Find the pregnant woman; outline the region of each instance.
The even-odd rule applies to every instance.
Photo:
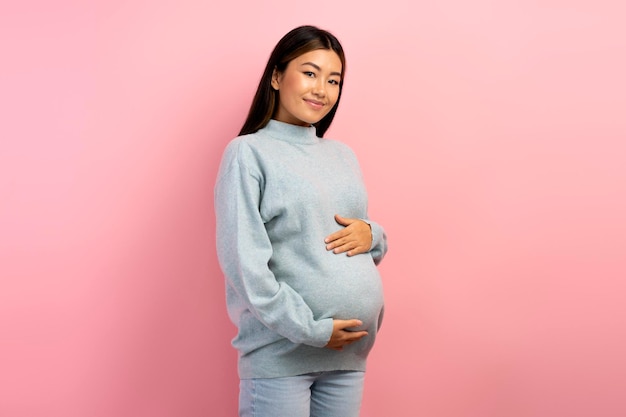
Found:
[[[359,415],[367,357],[373,345],[382,319],[383,305],[382,283],[376,266],[387,252],[386,236],[381,226],[368,218],[366,191],[357,159],[351,149],[340,142],[323,138],[334,117],[340,100],[345,70],[344,52],[338,40],[330,33],[312,26],[301,26],[287,33],[273,49],[240,135],[229,143],[224,151],[215,189],[218,258],[226,279],[226,295],[229,316],[239,330],[232,344],[238,351],[238,368],[240,380],[239,416],[274,417],[350,417]]]

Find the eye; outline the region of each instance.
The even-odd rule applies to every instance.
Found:
[[[329,83],[333,85],[339,85],[339,81],[335,80],[329,80]]]
[[[316,75],[311,71],[305,71],[302,73],[308,77],[312,78]]]

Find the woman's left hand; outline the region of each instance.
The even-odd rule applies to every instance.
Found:
[[[349,218],[344,218],[339,215],[335,215],[335,220],[341,225],[346,226],[342,229],[332,234],[325,238],[326,250],[332,250],[336,254],[347,252],[347,256],[352,256],[369,251],[372,243],[372,234],[370,225],[361,219]]]

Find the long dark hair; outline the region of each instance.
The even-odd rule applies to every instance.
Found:
[[[278,92],[272,88],[271,83],[273,71],[284,72],[289,62],[301,55],[314,50],[325,49],[334,51],[339,57],[342,64],[341,77],[337,102],[325,117],[315,124],[317,137],[322,137],[330,125],[335,115],[341,96],[346,65],[344,52],[340,43],[336,37],[327,31],[318,28],[314,26],[307,25],[295,28],[286,34],[277,44],[272,52],[265,68],[245,122],[241,130],[240,135],[253,133],[266,126],[274,114],[278,104]]]

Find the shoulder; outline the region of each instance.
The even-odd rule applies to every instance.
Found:
[[[236,137],[230,140],[224,149],[221,160],[219,169],[218,178],[226,175],[237,167],[246,169],[256,171],[255,166],[257,165],[257,161],[255,149],[259,139],[258,134],[249,134]]]
[[[251,134],[241,135],[234,138],[229,141],[226,147],[226,151],[238,150],[243,147],[248,147],[258,141],[260,135],[257,133],[253,133]]]
[[[222,160],[233,159],[240,160],[249,158],[253,149],[257,147],[260,139],[257,133],[239,136],[238,136],[229,141],[224,150],[224,151]]]

